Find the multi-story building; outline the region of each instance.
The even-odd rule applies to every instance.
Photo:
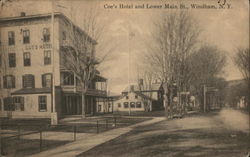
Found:
[[[0,116],[3,117],[10,116],[14,118],[50,118],[53,108],[59,117],[66,115],[76,115],[82,113],[81,96],[81,90],[78,86],[76,76],[70,71],[65,68],[62,57],[62,51],[65,46],[70,47],[71,40],[68,33],[71,26],[78,31],[78,36],[88,36],[88,41],[90,45],[95,46],[97,43],[80,28],[72,23],[67,17],[60,13],[55,13],[53,20],[51,14],[25,15],[25,13],[21,13],[21,16],[13,17],[0,18],[0,70],[0,91]],[[107,102],[106,79],[98,74],[97,74],[86,94],[85,113],[88,114],[93,114],[98,111],[98,106],[97,102],[101,100]],[[53,26],[53,37],[52,34],[52,21],[54,21]],[[52,37],[54,38],[53,43],[53,51],[52,48]],[[55,102],[54,108],[53,106],[53,102]],[[53,92],[53,86],[55,87]],[[55,99],[53,100],[53,95]]]

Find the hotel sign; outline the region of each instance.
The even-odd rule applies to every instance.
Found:
[[[52,44],[42,44],[40,45],[27,45],[25,46],[25,50],[33,50],[46,49],[51,49],[52,48]]]

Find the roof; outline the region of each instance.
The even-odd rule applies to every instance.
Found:
[[[161,84],[159,83],[155,83],[151,85],[151,89],[144,89],[140,90],[138,85],[133,85],[134,89],[134,91],[141,91],[146,92],[155,91],[159,91],[161,87]],[[127,93],[130,86],[129,86],[125,88],[122,92],[123,93]]]
[[[102,82],[106,82],[107,80],[108,79],[98,74],[96,74],[95,79],[94,77],[95,81]]]
[[[15,95],[30,94],[40,94],[47,93],[51,93],[51,88],[24,88],[17,90],[11,93],[11,95]]]
[[[155,100],[152,98],[151,98],[148,96],[144,94],[139,91],[132,91],[129,93],[134,93],[139,96],[145,99],[151,100]],[[117,96],[115,100],[118,100],[123,98],[129,94],[127,93],[118,97]]]
[[[108,97],[113,99],[114,100],[118,100],[123,97],[125,96],[121,95],[111,95],[113,96],[108,96]]]
[[[140,92],[133,92],[135,93],[139,96],[140,96],[145,99],[154,100],[154,99]]]
[[[237,85],[245,84],[245,80],[241,79],[237,80],[231,80],[227,81],[228,85],[228,87],[234,86]]]
[[[94,79],[94,80],[98,82],[106,82],[107,80],[108,79],[103,76],[101,76],[99,71],[97,70],[96,69],[96,73]],[[64,67],[62,69],[61,67],[61,72],[66,72],[73,73],[71,70],[67,69]]]
[[[30,15],[20,16],[10,17],[6,17],[0,18],[0,24],[4,24],[4,23],[13,21],[16,22],[26,20],[35,20],[43,18],[47,18],[51,17],[51,14],[53,13],[46,13],[44,14],[38,14]],[[76,28],[86,36],[95,44],[97,44],[97,41],[92,38],[83,30],[78,26],[74,24],[73,23],[69,18],[62,13],[58,12],[54,12],[54,16],[57,17],[59,17],[65,20],[70,23],[72,23],[75,27]]]

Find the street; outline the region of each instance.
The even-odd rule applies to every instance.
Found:
[[[230,110],[223,110],[217,113],[199,114],[179,119],[167,120],[151,125],[136,128],[130,132],[110,141],[96,147],[78,156],[90,157],[97,156],[107,157],[110,156],[120,156],[139,157],[137,156],[150,157],[154,156],[157,157],[181,157],[186,156],[205,157],[203,156],[212,157],[218,156],[219,157],[245,157],[249,151],[249,136],[248,132],[249,126],[248,116],[238,111]]]

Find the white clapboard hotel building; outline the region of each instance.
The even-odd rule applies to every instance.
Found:
[[[77,86],[76,79],[74,75],[62,66],[64,63],[61,57],[62,49],[66,46],[70,46],[67,31],[72,24],[70,20],[61,13],[54,13],[54,51],[52,51],[52,26],[51,24],[52,18],[51,14],[27,15],[22,12],[20,16],[12,17],[0,18],[0,84],[0,117],[25,118],[50,118],[52,112],[56,112],[59,118],[66,115],[79,115],[82,113],[81,98],[80,90]],[[94,80],[89,90],[86,95],[86,102],[85,113],[91,115],[95,114],[96,112],[100,111],[100,108],[106,108],[106,111],[111,111],[109,108],[111,107],[107,97],[106,86],[106,79],[98,74]],[[86,36],[87,34],[80,28],[73,24],[74,28],[79,30],[79,35]],[[98,43],[89,37],[90,43],[94,46]],[[54,108],[52,98],[55,94],[55,105]],[[53,92],[52,87],[54,84],[55,92]],[[53,77],[55,79],[53,85]]]

